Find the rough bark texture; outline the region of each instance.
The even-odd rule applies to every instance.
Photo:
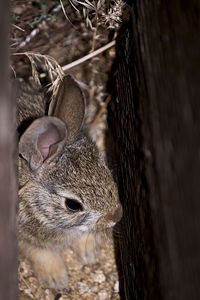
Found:
[[[133,300],[134,299],[200,299],[200,287],[199,283],[200,273],[200,186],[199,182],[200,174],[200,86],[199,82],[200,74],[199,56],[200,50],[199,34],[200,30],[200,5],[198,0],[184,1],[178,0],[160,1],[145,1],[135,0],[131,8],[132,18],[122,31],[123,36],[119,41],[117,49],[118,62],[117,67],[117,88],[118,98],[114,99],[110,106],[109,123],[114,139],[117,151],[119,194],[124,207],[124,216],[120,226],[120,237],[119,242],[121,258],[121,286],[122,298]]]
[[[16,172],[16,148],[15,125],[15,111],[14,98],[10,94],[10,90],[8,76],[8,71],[9,65],[8,61],[9,29],[10,18],[9,13],[9,0],[0,1],[0,39],[1,43],[0,52],[0,129],[0,299],[4,300],[6,299],[13,300],[17,299],[17,280],[16,233],[16,201],[17,197]]]

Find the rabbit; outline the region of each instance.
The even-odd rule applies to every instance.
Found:
[[[118,192],[111,173],[102,159],[95,145],[88,136],[85,124],[85,114],[86,108],[84,95],[76,80],[70,75],[66,75],[61,82],[57,95],[53,101],[49,100],[45,93],[33,85],[21,84],[21,93],[17,100],[18,116],[19,148],[19,208],[18,215],[19,251],[31,261],[35,274],[45,287],[60,289],[66,288],[68,284],[68,277],[65,264],[60,254],[63,249],[86,239],[89,233],[102,231],[114,226],[122,217],[122,207],[118,198]]]

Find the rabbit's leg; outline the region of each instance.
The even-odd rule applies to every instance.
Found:
[[[61,257],[60,257],[58,253],[52,251],[47,249],[36,248],[28,246],[25,251],[26,256],[32,263],[35,274],[44,286],[47,287],[51,288],[60,289],[67,288],[68,284],[68,278],[65,264]]]
[[[100,235],[101,234],[93,233],[84,233],[77,239],[74,241],[72,246],[71,247],[72,249],[84,263],[89,264],[96,263],[97,260],[100,253],[101,244],[102,238]]]

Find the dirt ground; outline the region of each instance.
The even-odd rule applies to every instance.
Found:
[[[44,1],[40,0],[34,1],[16,0],[12,2],[11,55],[11,62],[12,76],[21,77],[26,79],[32,75],[32,69],[30,61],[25,54],[26,52],[43,55],[49,55],[55,59],[62,67],[67,66],[78,59],[82,58],[114,40],[118,28],[120,23],[120,10],[123,5],[122,0],[114,1],[96,1],[83,1],[86,5],[78,4],[76,0],[70,1]],[[104,242],[101,253],[96,264],[90,265],[83,265],[72,251],[69,250],[63,254],[67,265],[69,276],[69,287],[64,291],[57,291],[43,288],[34,276],[31,267],[27,261],[20,261],[19,266],[19,281],[20,299],[97,299],[101,300],[114,299],[119,299],[119,284],[115,261],[112,237]],[[110,96],[107,91],[107,83],[108,79],[111,75],[111,69],[115,56],[115,51],[114,46],[110,48],[98,55],[77,65],[76,67],[70,68],[65,72],[74,75],[79,82],[86,95],[88,106],[87,121],[91,136],[96,142],[102,153],[106,159],[105,143],[104,145],[106,126],[106,106],[110,100]],[[36,68],[39,77],[42,84],[48,84],[50,80],[44,60],[41,58],[40,60],[34,57],[32,63]]]
[[[69,248],[63,255],[67,266],[69,279],[69,285],[66,290],[61,290],[61,291],[43,288],[33,273],[30,265],[28,261],[21,260],[19,266],[19,287],[20,293],[19,300],[39,299],[52,300],[54,299],[65,300],[85,299],[90,300],[94,299],[99,300],[120,299],[119,294],[119,282],[115,262],[112,241],[108,241],[103,245],[100,256],[95,264],[89,265],[84,265]]]

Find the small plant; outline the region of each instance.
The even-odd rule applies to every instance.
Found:
[[[48,55],[44,55],[37,53],[29,52],[26,52],[22,53],[17,53],[13,55],[26,55],[30,61],[32,70],[32,74],[33,78],[38,85],[41,85],[40,80],[38,69],[38,65],[43,66],[45,66],[46,71],[48,74],[51,81],[49,91],[52,91],[52,97],[54,97],[57,93],[60,83],[62,80],[64,76],[64,72],[62,68],[54,58]]]
[[[83,15],[85,18],[87,26],[88,26],[92,29],[97,28],[95,27],[102,26],[103,28],[116,30],[119,28],[122,21],[121,19],[125,2],[122,0],[117,0],[111,1],[101,0],[95,1],[85,0],[81,1],[77,0],[69,0],[72,6],[78,9],[78,7],[82,7]]]
[[[47,9],[47,4],[43,2],[45,1],[39,0],[37,0],[37,2],[39,6],[41,14],[37,16],[36,16],[32,19],[24,20],[26,19],[21,19],[19,15],[15,14],[13,14],[13,18],[16,23],[22,25],[27,25],[31,27],[32,29],[34,28],[44,20],[48,18],[50,22],[55,22],[56,20],[56,14],[61,8],[53,12],[48,12]],[[63,1],[64,6],[69,1]],[[54,1],[57,5],[58,4],[58,0]]]

